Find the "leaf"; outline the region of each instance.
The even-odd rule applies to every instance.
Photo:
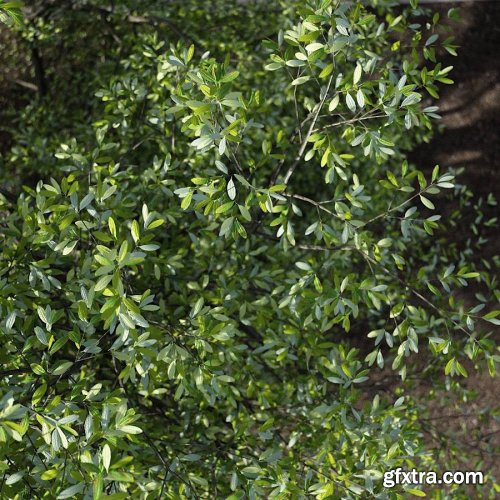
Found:
[[[13,326],[15,322],[16,317],[16,313],[15,312],[11,312],[7,318],[6,323],[6,327],[8,330],[12,329]]]
[[[401,107],[403,107],[415,104],[421,101],[421,97],[418,93],[412,93],[404,99],[401,104]]]
[[[302,60],[293,59],[291,60],[286,61],[286,65],[290,67],[301,67],[306,65],[306,62]]]
[[[227,193],[230,200],[234,200],[236,197],[236,188],[233,180],[232,177],[231,177],[227,185]]]
[[[92,193],[89,193],[81,200],[79,209],[80,211],[86,208],[92,202],[94,198],[94,194]]]
[[[500,326],[500,319],[494,318],[483,318],[487,321],[495,325],[496,325]]]
[[[51,373],[54,375],[61,375],[65,373],[73,364],[73,362],[69,361],[64,361],[59,363],[58,363]]]
[[[353,78],[353,84],[356,85],[360,80],[362,73],[362,68],[360,64],[358,63],[354,71]]]
[[[356,97],[357,102],[360,108],[363,108],[365,104],[365,100],[364,95],[361,89],[360,88],[357,92]]]
[[[455,362],[455,358],[451,358],[447,363],[445,367],[445,375],[449,375],[451,373],[452,369],[454,366]]]
[[[215,213],[218,214],[222,214],[226,212],[231,209],[234,205],[234,202],[232,201],[228,201],[230,202],[225,203],[216,209]]]
[[[426,46],[432,45],[439,37],[439,35],[437,34],[433,34],[426,40],[425,45]]]
[[[108,275],[104,275],[106,276],[102,276],[97,282],[94,288],[95,291],[100,291],[107,287],[107,286],[110,282],[112,278],[112,276]]]
[[[279,69],[283,66],[281,63],[273,62],[274,63],[267,64],[264,68],[268,71],[275,71]]]
[[[398,398],[394,404],[394,408],[398,408],[399,407],[404,403],[405,398],[406,397],[402,396]]]
[[[192,318],[196,317],[201,310],[204,304],[204,298],[202,297],[200,297],[193,308],[191,315]]]
[[[41,477],[42,480],[50,480],[55,478],[58,474],[58,470],[54,468],[55,469],[49,469],[43,472],[40,477]]]
[[[452,264],[448,266],[444,273],[443,278],[444,279],[445,279],[450,276],[453,272],[455,268],[455,266],[456,265]]]
[[[296,86],[301,85],[309,81],[310,77],[311,76],[302,76],[293,80],[291,84],[292,86]]]
[[[248,467],[244,467],[241,471],[245,476],[254,478],[258,476],[259,475],[261,471],[260,467],[254,466],[246,466]]]
[[[86,439],[88,439],[92,436],[93,430],[93,418],[91,414],[88,414],[85,420],[84,425],[84,430]]]
[[[159,245],[155,244],[147,244],[145,245],[141,245],[138,247],[142,250],[149,252],[158,250],[160,247]]]
[[[243,205],[238,205],[239,210],[242,216],[246,221],[250,222],[252,219],[251,215],[248,209]]]
[[[5,479],[5,484],[10,486],[20,481],[24,476],[24,472],[17,472],[8,476],[6,480]]]
[[[35,391],[33,394],[32,398],[32,402],[33,406],[38,404],[45,394],[47,390],[47,385],[46,383],[42,383]]]
[[[221,161],[217,160],[216,159],[215,164],[218,170],[222,171],[224,174],[228,174],[228,170],[226,166]],[[222,154],[224,153],[219,153]]]
[[[339,98],[339,94],[336,94],[334,98],[332,100],[329,105],[329,112],[333,112],[336,108],[338,105],[340,100]]]
[[[421,497],[425,497],[426,495],[426,493],[420,490],[412,488],[409,488],[405,490],[406,492],[411,494],[415,496]]]
[[[44,369],[41,365],[36,363],[32,363],[30,366],[33,372],[37,375],[43,375],[46,373]]]
[[[206,135],[198,138],[193,141],[192,140],[191,146],[195,147],[196,149],[201,150],[210,145],[213,143],[213,139],[210,136]]]
[[[356,110],[356,104],[353,98],[350,93],[347,93],[346,96],[346,104],[350,111],[354,113]]]
[[[104,192],[101,198],[101,202],[104,201],[115,193],[117,189],[117,185],[112,185]]]
[[[421,195],[420,194],[420,199],[423,204],[423,205],[432,210],[436,209],[435,208],[434,204],[428,199]]]
[[[102,474],[98,474],[94,480],[93,485],[93,500],[98,500],[102,498],[102,494],[104,485],[103,478]]]
[[[61,444],[60,436],[56,429],[54,429],[51,434],[51,445],[55,452],[59,451]]]
[[[48,344],[47,338],[45,333],[41,328],[37,326],[34,330],[35,330],[35,334],[37,338],[43,345],[47,346]]]
[[[128,241],[126,240],[124,240],[120,246],[120,248],[118,254],[117,260],[119,263],[123,261],[126,257],[128,253]]]
[[[70,242],[64,247],[64,248],[62,252],[63,255],[67,255],[71,253],[74,249],[79,241],[75,240]]]
[[[315,42],[307,45],[305,48],[308,53],[311,53],[324,48],[324,45],[320,43],[316,42]]]
[[[126,425],[119,427],[119,430],[125,433],[134,435],[142,433],[142,429],[139,428],[139,427],[131,425]]]
[[[45,310],[41,307],[39,306],[37,309],[37,313],[42,322],[46,324],[48,323],[47,315],[46,317]]]
[[[232,71],[224,76],[221,80],[222,83],[227,83],[232,81],[236,79],[239,75],[239,71]]]
[[[229,217],[229,218],[225,220],[222,224],[220,229],[219,236],[224,236],[228,234],[232,227],[234,222],[234,217]]]
[[[181,208],[186,211],[189,207],[191,203],[193,195],[192,191],[190,191],[182,200],[181,204]]]
[[[64,432],[58,427],[57,426],[56,430],[59,436],[60,440],[61,443],[64,449],[67,449],[68,447],[68,441]]]
[[[392,307],[392,308],[390,312],[390,318],[394,318],[400,315],[401,313],[404,309],[404,305],[403,303],[399,303]]]
[[[166,220],[162,219],[158,219],[154,221],[150,222],[146,229],[149,230],[155,229],[156,228],[164,224]]]
[[[328,77],[332,72],[334,67],[333,63],[329,63],[321,72],[320,71],[319,78],[323,78],[321,79]]]
[[[140,238],[140,229],[139,224],[137,220],[133,220],[131,226],[131,232],[134,242],[137,244]]]
[[[107,443],[103,446],[102,453],[102,462],[104,467],[107,472],[108,472],[111,461],[111,450],[108,444]]]
[[[83,491],[85,487],[85,483],[78,483],[62,491],[57,497],[58,500],[66,499],[75,497],[75,496]]]
[[[296,262],[295,264],[299,269],[307,271],[311,270],[311,266],[308,264],[304,262]]]
[[[115,239],[117,236],[116,223],[112,217],[109,217],[108,220],[108,226],[111,234]]]

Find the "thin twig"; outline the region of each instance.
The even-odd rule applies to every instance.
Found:
[[[284,184],[288,184],[289,181],[300,161],[301,160],[307,146],[308,141],[313,131],[317,121],[322,108],[328,96],[329,91],[333,80],[333,72],[329,79],[323,96],[314,115],[306,135],[303,140],[301,146],[293,164],[289,168],[284,178]]]

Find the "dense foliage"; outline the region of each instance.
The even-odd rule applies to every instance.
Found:
[[[407,151],[433,134],[440,85],[450,84],[450,69],[437,62],[441,51],[456,52],[438,17],[417,5],[403,7],[379,0],[344,2],[338,0],[169,2],[34,1],[22,14],[15,3],[4,3],[2,18],[36,62],[33,76],[38,96],[20,98],[4,111],[12,143],[1,159],[0,290],[0,495],[4,498],[401,498],[411,495],[469,499],[471,491],[457,485],[449,491],[409,485],[383,488],[382,472],[398,467],[432,470],[481,468],[481,462],[470,461],[460,442],[439,443],[426,416],[432,403],[455,393],[464,406],[473,395],[462,385],[470,370],[495,374],[496,350],[491,331],[500,323],[495,259],[490,263],[476,256],[486,244],[480,228],[496,223],[483,216],[483,206],[495,200],[476,200],[452,170],[407,162]],[[492,472],[478,491],[488,497],[496,487]],[[12,58],[30,58],[18,50]]]

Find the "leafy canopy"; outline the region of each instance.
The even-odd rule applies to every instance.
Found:
[[[495,374],[496,348],[490,333],[500,322],[494,264],[473,257],[487,243],[481,235],[483,201],[473,204],[471,192],[457,181],[456,171],[425,165],[423,172],[406,160],[407,151],[433,134],[440,85],[450,83],[450,69],[437,62],[439,50],[456,51],[439,22],[413,0],[410,7],[391,7],[391,2],[323,0],[264,2],[184,2],[88,2],[75,1],[28,10],[17,35],[41,47],[52,66],[45,68],[50,95],[28,102],[13,128],[14,146],[2,159],[5,182],[19,196],[1,196],[0,309],[0,444],[1,497],[9,498],[399,498],[424,495],[417,485],[383,489],[382,472],[398,467],[437,470],[458,466],[452,453],[448,461],[424,435],[429,402],[444,390],[467,396],[461,382],[471,369]],[[464,232],[462,213],[477,210],[470,237],[451,241],[449,233]],[[460,301],[460,290],[474,282],[474,303]],[[422,398],[415,389],[422,378],[434,384]],[[54,57],[59,42],[67,48],[67,61]],[[458,485],[449,498],[470,498]]]

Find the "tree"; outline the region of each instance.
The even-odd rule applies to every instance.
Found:
[[[1,314],[0,457],[2,495],[8,498],[349,498],[424,496],[418,485],[383,487],[382,472],[398,467],[431,470],[455,469],[459,442],[447,460],[424,435],[429,400],[412,392],[422,378],[457,394],[468,394],[461,382],[470,369],[495,373],[496,347],[491,334],[500,314],[494,264],[473,258],[486,242],[480,236],[450,242],[449,231],[463,230],[462,214],[481,209],[451,169],[419,170],[405,159],[408,150],[431,136],[438,109],[433,103],[452,69],[437,63],[438,49],[456,50],[434,17],[416,4],[403,8],[384,2],[317,0],[294,2],[212,2],[210,10],[196,2],[130,2],[123,0],[104,8],[100,2],[39,2],[27,13],[19,34],[53,63],[43,65],[48,94],[29,102],[13,129],[13,149],[3,157],[7,177],[16,171],[20,179],[1,200],[0,307]],[[460,301],[458,291],[472,282],[479,287],[475,305]],[[436,212],[458,197],[460,208],[443,218]],[[466,488],[454,485],[450,498],[468,497]],[[70,54],[62,63],[54,56],[57,43]],[[493,480],[477,491],[493,491]],[[85,73],[71,74],[79,64]]]

